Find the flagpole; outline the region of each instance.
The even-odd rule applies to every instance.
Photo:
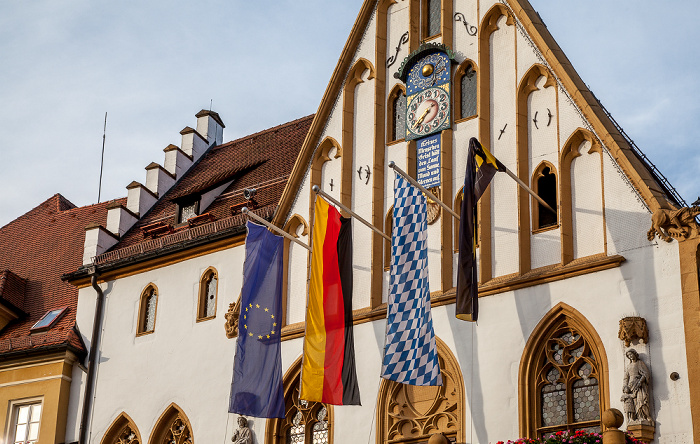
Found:
[[[504,172],[514,180],[517,184],[531,195],[542,205],[556,215],[558,213],[553,209],[539,196],[521,180],[517,176],[504,166],[505,170]]]
[[[448,206],[429,191],[421,185],[396,165],[394,161],[390,161],[388,166],[393,169],[421,191],[426,194],[429,198],[437,203],[453,216],[458,222],[461,217]]]
[[[273,225],[262,218],[249,211],[248,207],[244,207],[240,210],[243,214],[259,223],[276,232],[286,238],[296,243],[311,252],[311,247],[308,245],[295,238],[288,233],[281,229]]]
[[[384,238],[391,243],[391,238],[377,228],[348,208],[320,189],[319,185],[314,185],[311,190],[320,195],[349,214]]]

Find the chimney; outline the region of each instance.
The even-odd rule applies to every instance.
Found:
[[[117,243],[118,239],[105,228],[97,224],[91,224],[86,227],[83,260],[83,265],[91,264],[93,262],[93,258],[103,253]]]
[[[165,154],[164,167],[171,175],[175,176],[176,180],[182,177],[185,171],[186,172],[193,162],[191,157],[189,156],[177,146],[170,144],[164,150]]]
[[[159,197],[162,197],[175,182],[175,176],[173,175],[160,165],[154,162],[153,162],[145,168],[147,172],[146,179],[146,187],[154,194]]]
[[[126,187],[128,191],[127,200],[127,209],[138,217],[142,217],[149,208],[157,201],[157,197],[147,188],[138,182],[134,181]]]
[[[107,206],[107,214],[106,229],[116,236],[120,237],[137,222],[138,218],[137,216],[128,210],[121,204],[115,202]]]
[[[180,133],[182,136],[182,151],[189,156],[195,161],[205,152],[209,145],[203,136],[191,127],[185,127]]]
[[[207,145],[211,147],[212,144],[219,145],[223,142],[223,130],[225,126],[218,113],[212,111],[202,110],[196,114],[197,120],[196,130],[200,134],[207,140]]]

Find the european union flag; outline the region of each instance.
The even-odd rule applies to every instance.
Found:
[[[280,338],[281,325],[283,252],[283,238],[273,234],[264,227],[248,221],[247,226],[246,251],[239,321],[239,332],[234,363],[234,371],[230,399],[229,412],[249,416],[264,418],[285,418],[284,406]]]

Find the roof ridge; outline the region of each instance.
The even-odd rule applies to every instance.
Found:
[[[235,139],[217,146],[214,148],[218,149],[224,147],[229,146],[236,143],[239,143],[251,138],[289,126],[296,124],[307,119],[312,119],[316,113],[298,118],[291,121],[274,126],[242,137],[238,139]]]

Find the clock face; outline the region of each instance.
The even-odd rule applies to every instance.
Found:
[[[449,120],[450,105],[449,94],[444,87],[429,87],[408,98],[406,120],[406,140],[410,140],[423,137],[449,127]]]

